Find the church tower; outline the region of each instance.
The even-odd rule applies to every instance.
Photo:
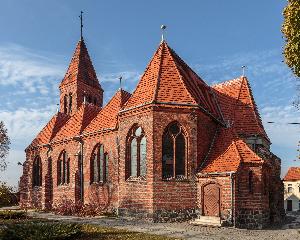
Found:
[[[77,110],[83,103],[85,101],[96,105],[102,107],[103,101],[103,90],[98,80],[87,49],[83,38],[81,38],[78,43],[76,47],[75,51],[68,69],[59,87],[60,91],[60,111],[70,115],[74,114]]]
[[[81,13],[81,36],[74,53],[70,63],[67,71],[59,87],[60,91],[60,112],[62,112],[69,115],[73,115],[80,107],[84,102],[89,103],[102,107],[103,103],[103,90],[99,82],[91,60],[86,46],[82,34],[82,11]]]

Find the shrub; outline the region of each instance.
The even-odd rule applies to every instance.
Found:
[[[16,211],[4,210],[0,210],[0,219],[21,219],[26,218],[26,212],[22,211]]]
[[[56,204],[53,208],[54,212],[61,215],[68,215],[87,216],[96,216],[102,214],[103,214],[103,209],[97,205],[95,204],[83,204],[80,202],[74,203],[72,200],[68,199],[61,199],[58,204]]]
[[[73,239],[77,238],[81,233],[81,226],[76,224],[56,223],[38,223],[28,222],[30,223],[16,224],[10,225],[3,229],[0,233],[0,239],[7,240],[54,240]]]
[[[5,182],[0,182],[0,207],[10,206],[17,203],[15,194],[13,192],[13,188],[8,186]]]

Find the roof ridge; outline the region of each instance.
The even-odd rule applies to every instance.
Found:
[[[241,80],[242,80],[242,76],[240,77],[228,80],[218,83],[211,85],[212,88],[219,87],[221,87],[223,85],[229,85],[235,82],[237,82]]]
[[[163,41],[161,42],[162,48],[160,52],[160,62],[158,70],[157,82],[156,85],[153,98],[153,102],[155,102],[157,99],[158,90],[160,85],[160,81],[161,71],[162,67],[161,67],[163,59],[163,53],[165,46],[165,41]]]
[[[150,61],[146,67],[136,86],[136,87],[131,95],[132,96],[136,93],[138,89],[137,86],[139,86],[143,80],[145,76],[145,75],[148,71],[150,67],[154,61],[154,59],[156,55],[160,49],[161,47],[161,43],[158,48],[156,50],[152,56]],[[124,104],[123,108],[126,108],[128,101],[127,101],[125,105]]]
[[[166,43],[167,54],[171,57],[172,61],[173,65],[174,65],[180,79],[186,90],[189,95],[193,100],[194,102],[198,104],[198,103],[194,96],[192,96],[192,95],[188,89],[188,88],[183,78],[182,74],[181,74],[174,57],[171,52],[174,52],[167,44],[166,42],[165,45]],[[178,56],[177,53],[176,55]]]

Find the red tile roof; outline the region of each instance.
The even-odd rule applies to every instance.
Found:
[[[124,103],[128,100],[131,95],[131,94],[121,89],[121,90],[117,91],[117,92],[108,103],[97,115],[86,128],[83,132],[92,132],[105,129],[114,128],[117,126],[117,120],[118,114],[120,110]]]
[[[101,89],[101,87],[98,80],[91,60],[87,49],[84,41],[83,39],[78,42],[78,43],[70,63],[67,71],[60,85],[61,88],[63,85],[67,85],[71,83],[76,81],[80,81],[85,83],[91,86],[96,87]]]
[[[288,171],[284,178],[284,181],[296,181],[300,180],[300,167],[290,167],[288,170]]]
[[[257,106],[254,100],[251,88],[248,81],[246,77],[241,77],[236,79],[224,82],[213,86],[215,90],[218,97],[222,113],[224,114],[224,118],[231,121],[234,125],[234,127],[238,134],[246,136],[258,135],[263,137],[267,140],[270,141],[266,133],[262,124],[261,118],[258,112]]]
[[[229,172],[234,171],[232,172],[236,172],[241,163],[246,162],[250,162],[263,163],[263,160],[255,153],[254,153],[244,141],[238,138],[233,128],[229,128],[227,129],[223,128],[220,129],[216,139],[212,146],[211,151],[207,157],[201,169],[201,173],[224,172]]]
[[[69,116],[63,113],[59,112],[58,113],[54,115],[51,119],[46,125],[38,134],[29,146],[30,147],[44,144],[48,144],[55,136],[57,133],[61,128],[67,121],[69,118]]]
[[[57,141],[70,138],[76,136],[80,135],[84,130],[100,111],[102,109],[101,108],[95,105],[91,104],[82,104],[81,106],[75,114],[71,116],[69,120],[66,123],[60,130],[54,138],[53,141]]]
[[[155,53],[147,67],[136,88],[131,97],[125,105],[124,109],[127,109],[148,103],[154,103],[158,102],[163,103],[191,104],[195,105],[199,105],[206,111],[211,114],[216,118],[222,120],[221,115],[218,108],[216,100],[211,89],[168,45],[164,40]]]

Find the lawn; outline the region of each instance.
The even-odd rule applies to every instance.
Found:
[[[42,219],[34,219],[28,218],[24,215],[15,219],[12,217],[9,219],[0,218],[0,239],[7,240],[40,240],[44,239],[51,240],[67,239],[88,240],[95,240],[99,239],[104,240],[170,240],[175,240],[175,238],[167,238],[169,237],[155,235],[111,228],[88,224],[73,224]]]

